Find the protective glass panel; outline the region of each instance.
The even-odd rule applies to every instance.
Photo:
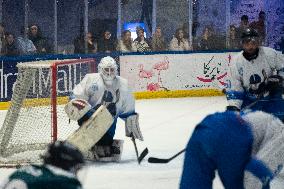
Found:
[[[189,8],[187,0],[173,1],[169,1],[168,0],[166,4],[163,0],[157,0],[156,7],[156,13],[157,17],[156,22],[157,28],[160,28],[164,36],[166,45],[166,49],[174,51],[178,50],[179,51],[183,51],[190,50],[188,38],[189,38],[189,24],[188,26],[189,20]],[[155,40],[153,46],[155,51],[159,51],[159,34],[154,36]],[[160,32],[156,30],[158,33]]]
[[[118,0],[110,0],[106,1],[100,0],[98,1],[90,1],[89,4],[88,24],[89,28],[88,40],[88,49],[89,53],[101,52],[102,53],[108,52],[112,52],[116,50],[117,27],[118,9]]]
[[[84,53],[84,43],[82,44],[78,42],[83,39],[84,31],[84,1],[58,1],[57,4],[57,9],[58,17],[57,15],[58,31],[58,53],[63,54]],[[77,49],[74,49],[76,45]]]
[[[54,1],[47,0],[35,1],[30,0],[28,5],[28,12],[27,12],[29,28],[28,34],[28,38],[33,42],[37,50],[38,55],[39,54],[50,54],[54,52],[55,48],[54,46],[55,38],[54,15]]]
[[[36,25],[41,32],[41,39],[36,39],[31,34],[31,30],[29,37],[34,42],[39,54],[59,53],[62,54],[83,53],[108,52],[114,51],[117,45],[116,40],[118,36],[119,39],[122,31],[128,29],[131,33],[131,37],[133,40],[137,38],[136,28],[140,27],[144,29],[143,35],[148,39],[152,36],[152,32],[156,27],[160,27],[160,33],[162,33],[166,44],[166,48],[158,49],[151,47],[153,51],[168,49],[177,29],[182,27],[185,37],[192,35],[192,46],[193,50],[210,50],[233,49],[241,49],[240,39],[243,28],[241,21],[242,16],[246,15],[248,19],[247,25],[255,28],[260,32],[262,45],[271,47],[283,51],[284,37],[283,29],[284,25],[284,1],[280,0],[270,0],[253,1],[239,0],[234,1],[226,0],[182,0],[178,1],[162,0],[120,0],[121,4],[121,12],[119,12],[118,0],[111,0],[105,1],[101,0],[75,1],[57,1],[43,0],[39,1],[25,0],[10,0],[8,1],[2,1],[1,10],[1,20],[5,25],[4,30],[9,33],[13,34],[15,39],[24,36],[26,32],[24,26]],[[1,55],[35,54],[32,44],[26,40],[20,40],[23,49],[18,52],[7,52],[3,49]],[[131,51],[149,51],[149,48],[138,44],[138,48],[131,49]],[[116,30],[119,28],[117,24],[119,16],[121,14],[121,30]],[[103,38],[111,38],[110,48]],[[264,11],[263,21],[260,20],[259,12]],[[84,35],[84,31],[89,32],[88,37]],[[212,36],[210,40],[207,40],[207,35]],[[189,35],[189,28],[192,28],[192,33]],[[2,44],[5,37],[2,37],[0,44]],[[126,44],[126,51],[131,45]],[[193,4],[191,12],[189,3]],[[0,35],[4,36],[0,27]],[[93,41],[89,45],[85,41]],[[149,39],[149,43],[153,43]],[[153,12],[153,7],[156,8]]]
[[[200,1],[196,1],[197,5],[197,15],[198,24],[196,36],[195,41],[195,46],[194,48],[198,50],[218,50],[223,49],[225,48],[226,36],[226,1],[224,0],[204,0]]]

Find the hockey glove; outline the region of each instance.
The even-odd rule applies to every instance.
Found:
[[[277,93],[282,92],[283,88],[282,90],[282,86],[283,78],[281,76],[277,75],[273,75],[271,76],[267,79],[266,90],[269,91],[270,96],[271,95],[275,95]]]
[[[68,102],[64,108],[65,111],[69,118],[69,119],[77,121],[78,120],[84,116],[91,108],[90,104],[85,100],[83,99],[72,99],[72,100]]]
[[[134,114],[126,118],[125,123],[125,133],[127,137],[131,137],[132,136],[136,139],[138,139],[142,141],[143,141],[143,137],[141,131],[140,132],[139,121],[139,114],[137,113]]]
[[[259,96],[263,95],[266,91],[266,86],[265,82],[261,82],[260,84],[251,84],[251,87],[249,89],[249,93],[253,95]]]
[[[240,112],[240,109],[238,107],[234,106],[227,106],[226,109],[228,111],[233,111]]]

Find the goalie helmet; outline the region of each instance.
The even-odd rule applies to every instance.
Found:
[[[74,173],[79,169],[81,168],[84,163],[84,159],[82,154],[76,147],[69,143],[65,141],[57,141],[55,142],[50,144],[46,152],[42,157],[44,162],[44,164],[49,164],[63,169]]]
[[[106,85],[112,85],[113,82],[117,75],[117,70],[118,68],[116,62],[112,57],[108,56],[103,58],[102,58],[98,66],[98,70],[102,77]]]

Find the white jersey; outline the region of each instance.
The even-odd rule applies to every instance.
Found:
[[[75,98],[87,100],[92,107],[94,107],[97,105],[102,103],[102,100],[104,92],[107,91],[111,92],[113,97],[113,102],[117,103],[116,104],[117,112],[118,115],[125,114],[130,114],[134,112],[135,112],[135,103],[134,98],[128,87],[128,83],[127,80],[119,76],[116,76],[116,77],[112,85],[113,86],[109,86],[105,85],[103,80],[100,74],[98,73],[90,73],[92,74],[87,74],[79,84],[74,87],[73,92],[73,96],[71,96],[71,98]]]
[[[254,85],[256,85],[252,87],[258,86],[257,84],[264,82],[269,76],[277,74],[283,77],[284,75],[284,58],[282,54],[278,52],[271,48],[265,47],[259,47],[259,53],[257,58],[253,60],[249,61],[243,57],[242,51],[234,57],[230,65],[230,82],[228,88],[228,92],[239,94],[244,93],[248,93],[249,89]],[[229,105],[234,106],[240,108],[242,104],[242,99],[234,98],[228,100]]]
[[[284,183],[283,177],[284,169],[283,171],[284,157],[284,143],[283,145],[284,137],[284,125],[279,119],[274,116],[270,114],[259,111],[255,111],[257,112],[253,112],[243,115],[242,117],[250,126],[252,130],[254,140],[252,148],[252,156],[263,162],[272,172],[280,175],[279,177],[277,174],[275,180],[281,181],[282,187]],[[247,172],[245,174],[245,189],[261,189],[262,185],[260,181],[254,176],[251,173]]]

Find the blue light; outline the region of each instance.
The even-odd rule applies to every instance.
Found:
[[[131,37],[132,39],[136,39],[137,38],[136,29],[138,27],[143,28],[144,30],[144,37],[146,37],[147,32],[145,28],[145,24],[144,23],[134,22],[127,22],[129,23],[124,23],[123,29],[125,30],[129,30],[131,33]]]

